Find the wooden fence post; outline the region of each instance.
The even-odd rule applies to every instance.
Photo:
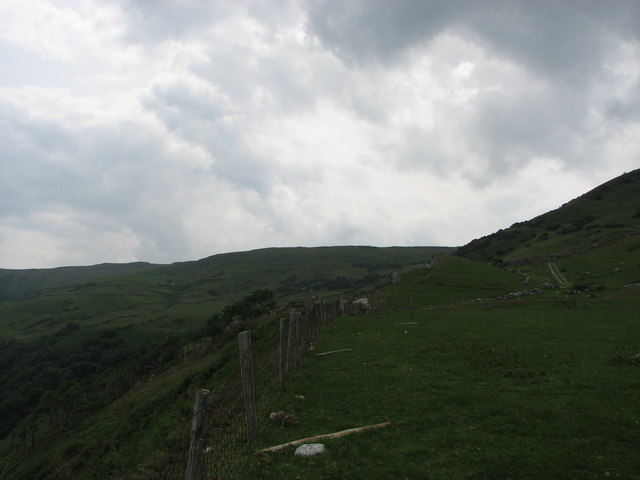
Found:
[[[280,318],[279,345],[279,375],[280,391],[283,392],[285,387],[286,371],[286,346],[285,342],[286,336],[286,318]]]
[[[286,356],[286,372],[288,373],[292,370],[293,366],[294,328],[295,310],[291,309],[289,318],[288,327],[287,355]]]
[[[410,320],[413,321],[413,301],[412,297],[410,297],[409,306],[410,316]]]
[[[196,393],[196,397],[193,414],[191,432],[191,436],[187,469],[186,480],[199,480],[203,478],[202,460],[203,454],[203,437],[205,418],[204,411],[206,407],[207,398],[210,392],[204,389],[199,389]]]
[[[253,371],[251,345],[251,335],[250,331],[245,331],[238,334],[240,361],[242,386],[243,388],[248,443],[254,441],[257,437],[257,428],[256,405]]]
[[[313,334],[311,320],[311,316],[308,308],[305,308],[305,312],[303,324],[304,337],[303,346],[303,353],[306,354],[310,349],[311,345],[313,341]]]
[[[299,368],[301,364],[303,347],[302,346],[302,331],[300,323],[301,317],[300,315],[296,315],[295,322],[295,337],[296,341],[295,344],[295,367]]]

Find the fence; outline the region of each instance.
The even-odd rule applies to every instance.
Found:
[[[288,318],[281,318],[279,324],[272,323],[239,334],[238,343],[230,347],[226,364],[215,373],[213,383],[208,390],[202,389],[197,392],[190,435],[158,475],[158,480],[205,480],[234,478],[242,465],[250,445],[259,435],[261,430],[269,420],[269,413],[278,395],[285,387],[288,375],[301,365],[303,357],[312,347],[324,325],[331,323],[339,316],[352,313],[353,306],[343,300],[331,301],[318,300],[306,302],[301,309],[291,309]],[[360,312],[360,307],[356,305],[355,310]]]

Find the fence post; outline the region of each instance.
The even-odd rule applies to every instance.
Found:
[[[289,318],[288,327],[287,355],[286,356],[286,372],[289,373],[293,367],[292,363],[293,359],[293,352],[292,352],[294,345],[293,346],[294,338],[294,326],[295,310],[291,309]]]
[[[313,335],[311,321],[311,316],[308,308],[308,302],[305,306],[305,312],[303,324],[303,355],[310,351],[311,344],[313,341]]]
[[[191,431],[191,436],[187,469],[186,480],[199,480],[203,478],[202,471],[203,441],[202,437],[204,430],[204,411],[206,406],[207,398],[210,392],[204,389],[199,389],[196,393],[196,398],[194,406]]]
[[[280,318],[279,345],[279,375],[280,391],[283,392],[285,387],[286,369],[286,346],[285,342],[286,328],[286,318]]]
[[[296,315],[295,322],[295,367],[298,368],[300,367],[302,359],[302,351],[303,350],[302,343],[302,331],[300,323],[301,319],[301,315]]]
[[[251,349],[251,335],[250,331],[245,331],[238,334],[240,361],[242,386],[243,388],[248,443],[254,441],[257,437],[257,429],[256,406]]]
[[[321,301],[322,314],[323,318],[323,324],[326,325],[330,323],[329,321],[327,309],[327,304],[324,298]]]

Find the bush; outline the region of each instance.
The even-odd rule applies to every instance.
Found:
[[[275,309],[277,305],[274,292],[267,289],[257,289],[236,303],[226,306],[221,312],[211,316],[207,322],[206,331],[208,335],[215,336],[221,333],[225,327],[235,320],[241,322],[261,316],[269,313]]]

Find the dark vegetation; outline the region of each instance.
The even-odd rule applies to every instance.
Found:
[[[192,382],[205,378],[228,358],[217,354],[239,329],[250,327],[252,319],[268,314],[279,304],[314,295],[355,295],[359,288],[371,288],[387,281],[392,272],[430,261],[434,254],[452,250],[445,248],[406,248],[336,247],[315,249],[297,248],[270,249],[220,255],[197,261],[164,266],[147,264],[107,265],[40,270],[0,270],[0,459],[15,459],[13,452],[21,451],[34,459],[18,478],[56,477],[51,472],[51,442],[64,444],[87,428],[124,398],[133,397],[138,406],[135,422],[172,422],[155,418],[159,399],[185,395]],[[132,418],[128,421],[109,419],[102,422],[112,423],[107,435],[114,441],[130,441],[140,447],[135,438],[141,432],[131,427]],[[70,446],[57,457],[77,465],[93,465],[105,450],[94,446],[90,458],[80,458],[86,449]],[[140,402],[136,389],[160,376],[173,378],[171,387]],[[208,358],[208,365],[195,374],[184,373],[203,358]],[[177,409],[168,418],[182,414],[185,410]],[[164,424],[164,436],[171,426]],[[173,377],[172,369],[182,371]]]
[[[246,322],[251,319],[266,315],[275,309],[277,305],[275,293],[267,289],[257,289],[241,300],[233,304],[227,306],[219,313],[214,314],[207,322],[206,331],[209,335],[214,336],[219,334],[227,328],[234,322],[241,323],[249,327]]]
[[[615,179],[553,211],[459,247],[456,256],[439,255],[453,249],[341,247],[313,249],[272,249],[222,255],[168,266],[142,264],[105,267],[115,274],[92,276],[81,270],[67,270],[61,278],[55,271],[0,271],[0,404],[0,473],[6,467],[12,479],[68,479],[147,478],[140,468],[162,465],[176,442],[187,434],[195,390],[213,383],[220,368],[238,359],[229,348],[239,330],[254,327],[257,317],[272,330],[284,307],[312,296],[357,298],[366,294],[378,312],[340,320],[322,334],[317,350],[352,349],[346,353],[324,358],[309,356],[273,409],[293,411],[301,421],[290,429],[275,425],[261,433],[259,444],[264,447],[312,435],[391,420],[392,428],[333,441],[327,455],[309,461],[292,458],[291,452],[266,458],[250,456],[250,446],[241,478],[523,478],[638,478],[637,376],[640,365],[640,170]],[[400,283],[389,283],[393,271],[400,272]]]

